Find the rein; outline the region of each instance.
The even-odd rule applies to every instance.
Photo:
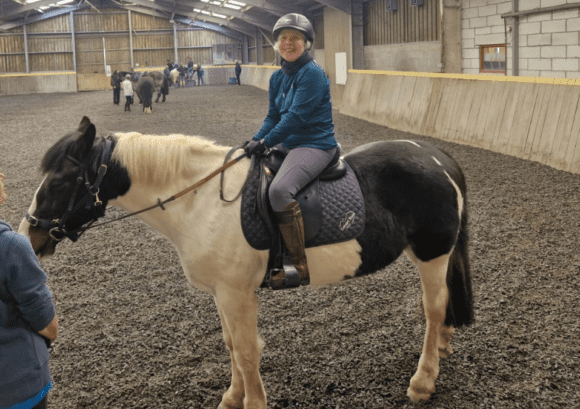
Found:
[[[252,154],[251,160],[251,164],[248,171],[245,181],[237,195],[232,199],[225,199],[223,191],[224,177],[224,173],[221,173],[220,178],[220,199],[225,202],[230,203],[236,201],[240,197],[244,190],[247,184],[254,167],[256,156]],[[224,159],[224,166],[228,160],[233,154],[236,150],[240,149],[244,149],[249,142],[247,141],[239,147],[235,147],[230,150],[226,155]]]
[[[158,198],[158,203],[132,213],[92,226],[89,225],[85,230],[101,226],[133,216],[153,209],[159,207],[163,210],[165,210],[164,205],[179,198],[180,197],[202,185],[214,177],[221,173],[247,156],[245,153],[225,164],[198,182],[162,201]],[[220,190],[220,196],[222,196],[222,200],[227,201],[223,197]]]
[[[55,241],[60,242],[67,236],[71,241],[76,242],[81,235],[87,230],[127,218],[153,209],[159,207],[165,211],[165,204],[175,200],[197,188],[222,172],[220,192],[220,199],[226,202],[231,202],[236,200],[241,194],[247,182],[247,177],[242,188],[236,197],[232,200],[226,200],[223,195],[223,172],[248,155],[244,153],[230,161],[225,163],[238,148],[233,148],[227,155],[223,165],[201,180],[166,199],[162,201],[158,198],[157,203],[141,210],[104,222],[93,225],[96,220],[103,215],[96,215],[90,222],[76,230],[68,231],[65,228],[65,223],[69,216],[86,204],[87,209],[91,208],[90,198],[95,197],[94,208],[97,212],[102,211],[102,201],[98,198],[99,187],[106,173],[111,153],[111,140],[106,140],[95,182],[91,187],[88,177],[88,172],[86,166],[72,157],[67,158],[84,170],[86,180],[85,184],[88,190],[84,197],[73,207],[76,196],[83,181],[83,177],[79,176],[65,213],[61,219],[48,220],[44,219],[39,219],[27,213],[25,217],[32,226],[37,226],[44,229],[49,230],[49,236]],[[57,233],[62,234],[62,237],[56,237]]]

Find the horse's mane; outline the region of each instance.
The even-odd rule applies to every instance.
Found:
[[[133,181],[155,186],[162,186],[170,183],[175,177],[190,177],[195,168],[196,163],[206,155],[227,150],[228,148],[218,146],[212,141],[197,137],[174,134],[170,135],[146,135],[134,132],[124,134],[116,133],[117,144],[112,157],[127,168]],[[222,164],[216,164],[216,168]]]

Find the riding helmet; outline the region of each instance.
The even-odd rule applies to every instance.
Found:
[[[128,79],[132,78],[131,77],[131,75],[130,74],[126,74],[125,78]]]
[[[273,33],[274,39],[277,39],[279,33],[284,29],[294,29],[302,32],[311,43],[314,41],[314,29],[312,25],[308,19],[304,16],[300,14],[295,13],[291,13],[281,17],[276,23],[273,29]]]

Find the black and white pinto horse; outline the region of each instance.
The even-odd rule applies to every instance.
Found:
[[[407,394],[412,401],[425,400],[434,392],[440,358],[452,353],[450,341],[456,327],[472,324],[473,315],[467,228],[466,185],[461,168],[449,155],[427,142],[401,140],[378,142],[362,146],[347,154],[344,159],[355,172],[365,199],[366,221],[363,233],[355,240],[306,249],[312,285],[320,285],[375,272],[384,268],[404,252],[419,270],[422,286],[426,326],[423,348],[416,373],[411,379]],[[26,218],[20,224],[19,232],[29,237],[35,251],[40,258],[52,255],[59,240],[67,236],[75,241],[84,225],[104,214],[108,203],[132,212],[157,203],[157,198],[167,198],[206,176],[220,165],[230,148],[219,146],[203,138],[178,135],[157,136],[134,133],[119,133],[97,138],[95,126],[85,116],[78,129],[62,138],[46,154],[42,162],[44,179],[36,192]],[[263,343],[257,329],[257,301],[254,291],[263,281],[268,260],[268,251],[255,250],[245,240],[240,221],[240,202],[227,203],[219,199],[220,180],[213,178],[195,190],[172,202],[139,215],[142,220],[167,237],[176,246],[186,277],[192,285],[214,296],[221,320],[225,342],[230,352],[232,376],[231,385],[224,395],[218,409],[266,409],[266,394],[259,370],[260,355]],[[250,163],[246,158],[225,171],[225,185],[233,194],[242,188]],[[87,194],[84,179],[92,186]],[[108,167],[106,173],[102,172],[104,162]]]

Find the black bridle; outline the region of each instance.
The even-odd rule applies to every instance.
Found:
[[[81,168],[81,176],[77,177],[75,187],[64,215],[59,219],[50,220],[37,218],[31,215],[27,212],[25,217],[31,226],[38,227],[49,231],[49,235],[52,240],[59,242],[68,237],[71,241],[76,242],[84,231],[85,231],[100,217],[105,214],[102,207],[102,202],[99,198],[99,187],[106,173],[111,154],[112,141],[106,139],[96,174],[96,178],[93,184],[90,183],[87,166],[71,156],[66,158]],[[84,206],[88,210],[92,210],[93,216],[91,220],[75,230],[66,230],[65,225],[69,216],[77,211]],[[82,199],[75,206],[74,203],[80,187],[84,184],[87,191]]]

